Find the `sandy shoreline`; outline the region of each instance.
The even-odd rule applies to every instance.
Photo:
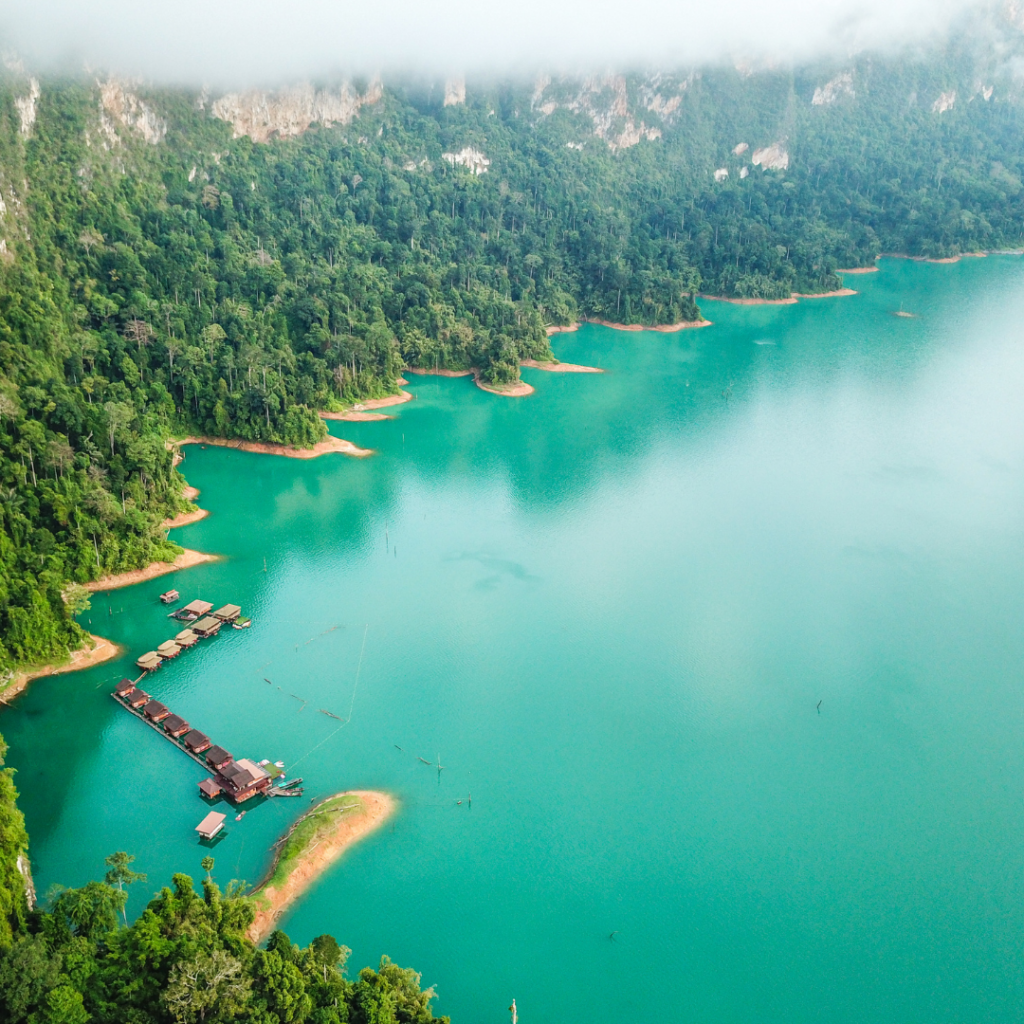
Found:
[[[86,590],[92,592],[107,591],[138,583],[207,562],[219,560],[220,556],[187,549],[172,562],[152,562],[147,567],[109,576],[84,584]]]
[[[843,269],[838,269],[834,272],[837,274],[865,274],[878,272],[879,268],[875,265],[870,267],[851,268]]]
[[[346,440],[330,436],[310,448],[300,448],[279,444],[210,437],[190,437],[172,442],[178,446],[195,444],[225,447],[252,453],[276,455],[293,458],[308,459],[331,453],[338,453],[358,457],[364,457],[373,454],[372,450],[361,448]]]
[[[257,907],[256,917],[248,932],[248,937],[257,944],[266,939],[273,930],[277,922],[295,900],[301,896],[347,849],[381,826],[397,807],[396,800],[387,793],[372,791],[350,791],[338,794],[328,799],[333,800],[349,795],[358,797],[363,807],[357,812],[343,814],[328,834],[317,838],[297,856],[284,883],[277,888],[260,886],[253,893]],[[271,878],[277,863],[277,858],[269,873]]]
[[[407,367],[404,372],[424,376],[459,377],[472,376],[477,387],[487,392],[506,397],[524,397],[534,393],[534,387],[522,381],[509,385],[491,385],[482,381],[476,368],[461,370],[418,368]]]
[[[93,643],[92,647],[85,646],[71,653],[68,661],[60,664],[50,664],[29,668],[14,674],[11,680],[0,692],[0,702],[6,703],[10,699],[23,691],[31,681],[42,677],[85,669],[118,657],[125,649],[109,640],[90,633],[90,639]]]
[[[792,293],[792,297],[798,299],[812,299],[838,297],[853,295],[858,293],[854,290],[846,287],[822,293]]]
[[[557,362],[542,362],[531,359],[521,361],[521,366],[556,373],[604,373],[604,369],[576,364]]]
[[[342,412],[331,412],[321,411],[319,414],[322,419],[355,422],[377,421],[393,418],[387,415],[370,411],[406,403],[415,397],[409,392],[401,391],[397,394],[378,399],[370,399],[355,404],[349,409]]]
[[[179,513],[176,517],[165,519],[161,525],[163,529],[172,529],[182,527],[193,523],[199,521],[209,515],[209,510],[203,509],[198,509],[192,512]]]

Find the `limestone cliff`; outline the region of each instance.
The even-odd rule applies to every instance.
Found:
[[[337,90],[317,90],[308,82],[274,92],[258,90],[224,95],[212,103],[211,114],[232,124],[234,138],[248,136],[256,142],[265,143],[275,136],[284,138],[300,136],[315,123],[330,125],[350,123],[364,106],[377,104],[384,94],[380,79],[373,81],[362,95],[346,82]]]

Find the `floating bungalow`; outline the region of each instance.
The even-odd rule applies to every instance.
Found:
[[[209,748],[206,757],[207,763],[217,772],[233,760],[233,755],[221,747],[216,745]]]
[[[157,653],[161,659],[166,660],[174,658],[180,653],[181,649],[179,645],[174,640],[168,640],[157,646]]]
[[[137,709],[142,707],[152,699],[150,695],[140,688],[135,688],[125,698],[130,707]]]
[[[171,712],[164,704],[157,700],[151,699],[143,708],[143,712],[148,719],[153,722],[160,722],[169,717]]]
[[[194,633],[202,638],[216,635],[223,624],[222,621],[211,616],[207,616],[198,621],[191,627]]]
[[[236,605],[226,604],[212,613],[213,616],[223,622],[233,622],[238,619],[241,613],[241,607]]]
[[[212,603],[199,600],[194,600],[173,613],[173,617],[183,621],[194,621],[208,614],[213,607]]]
[[[159,654],[155,651],[150,651],[140,656],[136,662],[137,667],[145,671],[153,671],[159,668],[162,660]]]
[[[164,730],[171,736],[175,738],[179,738],[190,731],[191,728],[189,723],[179,716],[175,714],[170,714],[163,722]]]
[[[180,595],[178,590],[173,589],[160,594],[160,601],[165,604],[170,604],[178,600],[179,600]]]
[[[241,759],[229,763],[219,770],[216,781],[220,783],[228,796],[237,804],[269,790],[272,781],[269,773],[264,769],[249,759]]]
[[[195,831],[199,833],[200,837],[205,840],[209,840],[213,838],[222,830],[226,815],[216,812],[211,811],[196,827]]]
[[[209,799],[213,799],[223,793],[223,786],[214,778],[210,777],[200,781],[199,788],[201,796]]]
[[[133,690],[135,685],[133,681],[125,678],[118,683],[115,688],[115,692],[118,697],[125,698]]]
[[[212,743],[205,734],[196,729],[193,729],[184,736],[183,742],[186,748],[194,754],[199,754],[210,749]]]
[[[174,639],[175,643],[182,648],[187,648],[193,646],[200,638],[196,635],[192,629],[188,628],[178,633]]]

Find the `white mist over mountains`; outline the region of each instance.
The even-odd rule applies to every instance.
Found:
[[[0,12],[0,29],[6,45],[37,70],[87,67],[169,83],[206,83],[225,86],[267,85],[294,78],[343,74],[521,74],[542,68],[566,72],[609,68],[676,67],[738,58],[787,61],[928,43],[943,34],[975,4],[968,0],[549,0],[148,0],[6,0]]]

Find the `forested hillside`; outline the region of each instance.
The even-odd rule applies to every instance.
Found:
[[[4,499],[0,535],[0,669],[61,656],[82,637],[62,597],[68,586],[172,554],[158,523],[184,505],[166,439],[185,430],[308,446],[326,432],[317,412],[394,389],[403,366],[473,368],[492,384],[515,381],[521,359],[550,355],[544,327],[586,317],[646,325],[696,319],[699,293],[769,298],[838,288],[837,268],[869,264],[879,252],[937,256],[1022,245],[1024,114],[1009,35],[1000,51],[964,40],[943,52],[883,59],[866,55],[839,66],[777,70],[710,68],[674,74],[421,87],[373,82],[213,96],[82,77],[38,81],[22,69],[8,70],[0,88],[0,466]]]

